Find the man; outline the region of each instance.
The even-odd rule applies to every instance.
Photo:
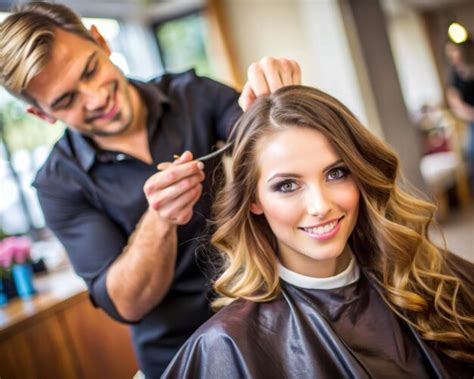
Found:
[[[206,293],[207,281],[195,263],[195,252],[208,217],[211,199],[209,177],[216,162],[202,163],[192,159],[210,152],[218,140],[225,139],[233,122],[239,114],[238,95],[234,90],[208,79],[198,77],[192,72],[164,76],[149,83],[130,81],[111,63],[107,44],[96,29],[86,30],[71,10],[59,4],[29,3],[10,16],[0,25],[0,65],[2,85],[13,94],[27,102],[29,112],[51,123],[62,119],[69,127],[55,147],[34,182],[48,225],[65,246],[75,270],[87,283],[92,302],[117,320],[131,324],[134,343],[141,367],[147,377],[158,377],[186,338],[210,315]],[[299,67],[294,61],[265,59],[249,68],[249,82],[245,86],[239,102],[245,108],[256,97],[284,85],[300,83]],[[156,172],[157,163],[182,153],[180,157],[161,172]]]
[[[471,189],[474,193],[474,42],[470,39],[460,44],[456,44],[450,41],[445,44],[445,51],[446,57],[451,66],[451,76],[446,95],[449,106],[456,116],[465,121],[467,126],[467,138],[468,142],[466,151],[468,160]]]

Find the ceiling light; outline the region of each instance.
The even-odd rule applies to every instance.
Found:
[[[448,35],[451,40],[456,43],[461,43],[466,41],[468,37],[468,34],[465,28],[465,27],[458,23],[454,22],[452,23],[451,23],[448,29]]]

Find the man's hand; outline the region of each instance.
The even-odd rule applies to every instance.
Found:
[[[278,59],[270,57],[264,57],[258,62],[253,63],[249,66],[248,73],[248,81],[244,86],[239,100],[239,104],[243,111],[247,110],[256,98],[262,95],[267,95],[284,86],[291,85],[297,85],[301,84],[301,69],[296,61],[283,58]]]
[[[144,186],[144,192],[150,208],[156,211],[160,218],[172,224],[179,225],[183,225],[189,222],[193,214],[193,207],[198,200],[202,192],[202,181],[206,178],[203,170],[204,166],[203,162],[194,161],[191,153],[187,151],[172,163],[166,163],[160,166],[164,170],[155,174],[148,179]]]

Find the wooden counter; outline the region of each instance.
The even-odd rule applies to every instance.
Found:
[[[138,369],[131,343],[128,328],[110,318],[103,312],[93,307],[89,300],[85,285],[71,270],[67,269],[60,272],[52,273],[35,279],[35,286],[38,291],[30,300],[13,299],[4,307],[0,307],[0,379],[60,378],[131,378]]]

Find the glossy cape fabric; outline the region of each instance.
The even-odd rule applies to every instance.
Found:
[[[405,378],[473,378],[474,369],[472,365],[450,359],[419,338],[416,332],[390,310],[368,278],[363,273],[359,281],[345,287],[328,290],[318,290],[304,289],[282,282],[282,293],[276,300],[266,303],[255,303],[239,300],[224,308],[197,330],[178,353],[162,377],[167,378],[201,378],[205,379],[232,378]],[[464,269],[469,269],[472,279],[473,267],[468,262]]]

